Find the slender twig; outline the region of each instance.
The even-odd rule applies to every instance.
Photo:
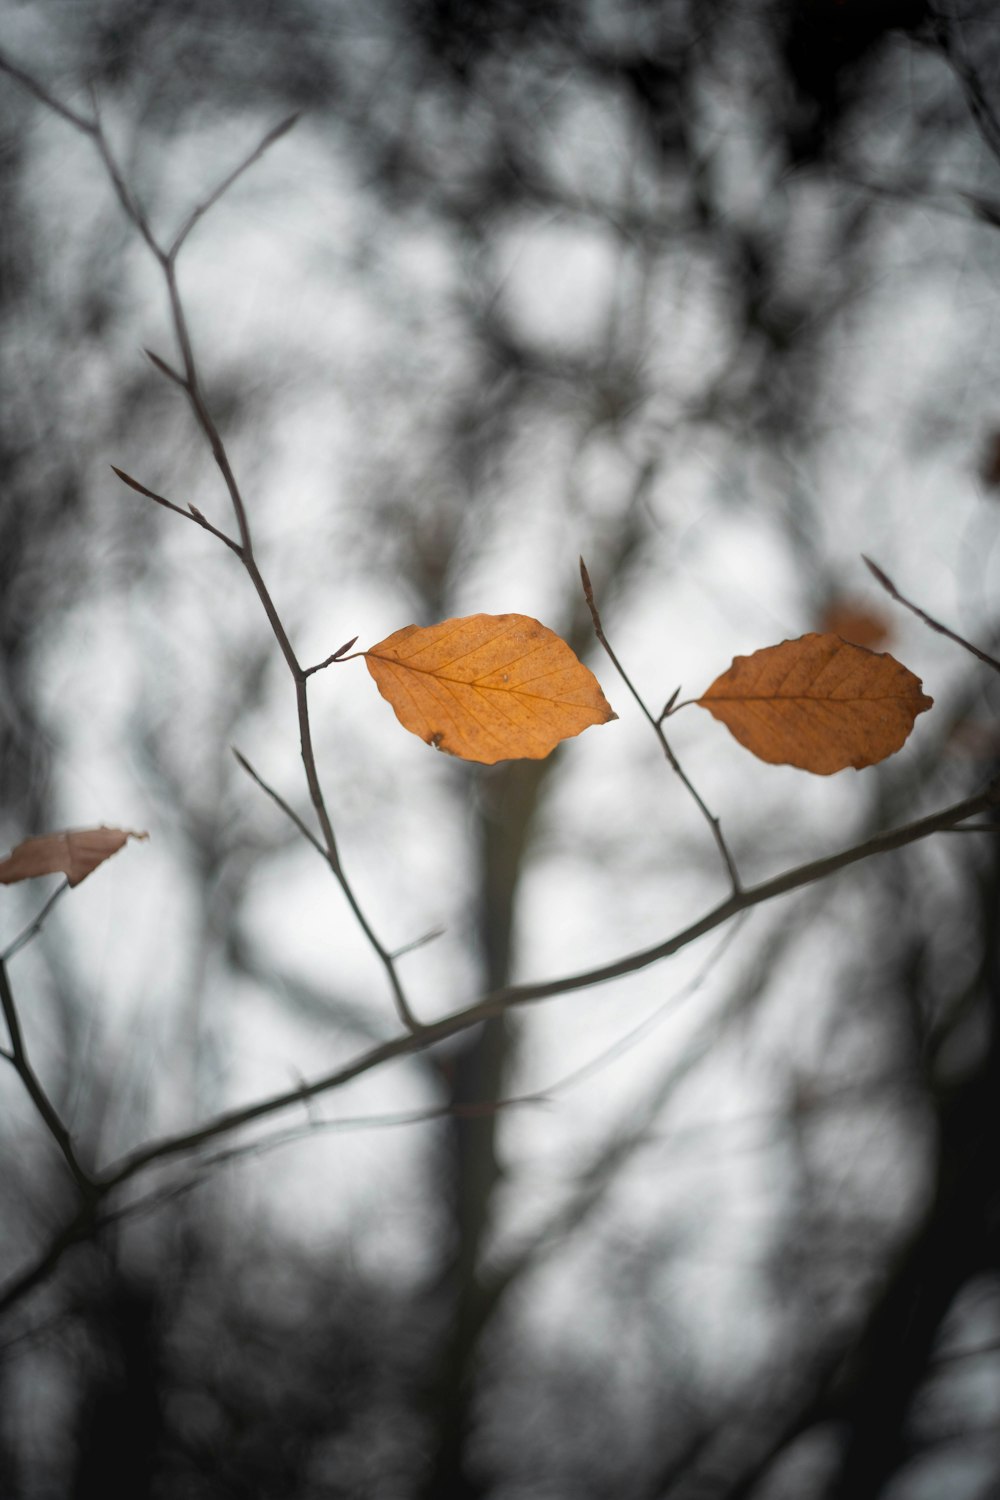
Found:
[[[0,68],[22,83],[40,102],[92,139],[119,203],[161,269],[165,281],[172,322],[181,356],[182,373],[148,350],[147,355],[164,374],[185,391],[197,424],[206,438],[229,495],[239,534],[238,542],[215,527],[192,505],[185,509],[144,486],[120,469],[114,470],[125,484],[162,506],[180,514],[213,534],[238,555],[252,582],[295,685],[301,754],[310,796],[321,829],[326,858],[357,921],[385,970],[398,1014],[411,1033],[421,1028],[408,1002],[390,952],[376,936],[343,869],[334,832],[316,766],[308,704],[307,679],[314,669],[303,669],[255,559],[247,509],[223,439],[204,396],[187,319],[177,280],[177,259],[188,234],[230,185],[297,121],[297,114],[283,121],[265,136],[252,153],[189,215],[168,248],[163,247],[154,234],[146,214],[119,167],[100,119],[96,98],[92,99],[92,116],[88,118],[59,104],[42,86],[0,55]]]
[[[193,209],[176,235],[167,252],[169,259],[175,260],[188,236],[199,221],[246,171],[260,159],[267,150],[294,127],[302,112],[296,111],[269,131],[257,146],[208,196]]]
[[[710,828],[715,842],[728,874],[734,895],[741,891],[741,882],[737,866],[721,830],[720,820],[713,815],[678,761],[663,731],[662,722],[677,696],[676,691],[658,719],[654,717],[607,640],[594,596],[591,581],[582,556],[579,561],[583,591],[592,619],[596,636],[650,725],[660,744],[668,763],[695,802]]]
[[[222,531],[209,522],[195,506],[189,505],[186,509],[148,488],[126,472],[115,465],[111,465],[112,470],[120,480],[133,490],[152,500],[159,505],[193,522],[209,532],[231,549],[238,556],[242,556],[240,545]]]
[[[10,1038],[11,1048],[9,1059],[44,1124],[58,1147],[85,1201],[93,1201],[95,1194],[95,1185],[78,1160],[69,1133],[47,1095],[31,1064],[24,1041],[16,1005],[7,972],[6,960],[0,959],[0,1002]]]
[[[345,659],[354,659],[346,655],[359,638],[355,636],[322,661],[304,670],[304,676],[308,677],[326,668],[332,664]],[[356,653],[356,655],[363,655],[366,653]]]
[[[862,554],[862,559],[880,586],[896,601],[912,612],[934,631],[948,638],[969,652],[985,664],[1000,673],[1000,661],[980,649],[942,623],[930,616],[926,612],[900,593],[890,578],[874,561]]]
[[[95,127],[92,121],[62,103],[45,89],[37,80],[0,53],[0,69],[18,82],[38,101],[85,134],[93,135]]]
[[[173,383],[182,389],[186,389],[185,379],[170,365],[152,350],[145,348],[144,352],[152,364]]]
[[[68,1249],[89,1237],[98,1222],[95,1215],[93,1204],[88,1203],[51,1241],[44,1251],[31,1265],[4,1284],[0,1291],[0,1313],[4,1312],[42,1283],[54,1272]]]
[[[326,846],[314,836],[286,801],[263,779],[234,747],[233,752],[238,762],[247,773],[289,818],[330,867],[342,890],[355,917],[385,970],[400,1018],[412,1033],[421,1032],[421,1024],[410,1008],[395,965],[395,959],[400,955],[385,948],[371,927],[341,868],[335,847],[329,841]],[[311,745],[310,741],[310,760],[315,773],[315,763],[311,759]],[[305,687],[303,683],[299,685],[304,694]]]
[[[548,981],[509,986],[488,994],[467,1008],[424,1025],[420,1033],[400,1036],[380,1044],[348,1063],[308,1084],[305,1091],[311,1096],[334,1090],[385,1064],[435,1044],[516,1007],[592,987],[640,971],[676,953],[744,911],[828,877],[874,855],[898,849],[949,828],[1000,804],[1000,779],[980,793],[939,812],[862,841],[836,853],[798,866],[756,885],[739,889],[691,924],[661,942],[591,969]],[[161,1139],[136,1150],[108,1168],[101,1180],[106,1188],[128,1180],[151,1163],[195,1149],[242,1126],[302,1102],[304,1089],[299,1087],[223,1113],[196,1130]]]
[[[431,943],[444,935],[445,927],[437,927],[393,950],[392,957],[397,959]]]
[[[69,888],[69,882],[67,878],[51,893],[36,916],[0,954],[0,962],[5,963],[24,947],[31,939],[39,933],[46,918],[56,903]]]
[[[325,861],[329,862],[328,852],[290,805],[265,781],[236,747],[231,747],[234,756],[240,766],[248,775],[280,809]]]

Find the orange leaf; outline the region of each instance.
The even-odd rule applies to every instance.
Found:
[[[595,677],[560,637],[534,619],[518,614],[477,614],[428,627],[406,626],[364,653],[369,671],[402,725],[433,746],[461,758],[489,764],[508,759],[546,757],[562,739],[576,735],[589,726],[616,718]]]
[[[66,831],[32,838],[17,845],[9,856],[0,862],[0,883],[7,884],[58,872],[65,874],[71,887],[76,886],[109,857],[120,850],[129,838],[147,839],[148,833],[102,827],[94,829]]]
[[[827,775],[850,766],[858,769],[879,762],[900,748],[909,734],[917,714],[931,708],[933,700],[922,693],[920,680],[888,654],[879,654],[848,643],[832,634],[811,634],[736,659],[697,702],[725,724],[742,745],[763,760]]]

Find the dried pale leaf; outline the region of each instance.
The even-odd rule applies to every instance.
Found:
[[[530,617],[517,614],[477,615],[447,620],[430,627],[406,626],[364,653],[369,671],[403,726],[435,747],[458,757],[488,764],[515,758],[545,758],[561,740],[616,717],[593,674],[558,635]]]
[[[812,634],[736,659],[697,702],[728,727],[739,742],[761,759],[774,764],[788,764],[824,776],[848,767],[860,768],[879,762],[902,747],[918,714],[933,706],[917,677],[888,654],[879,654],[846,642],[833,634]]]
[[[148,833],[102,827],[92,829],[64,831],[28,839],[17,846],[8,857],[0,862],[0,883],[8,884],[54,873],[64,873],[71,887],[77,885],[102,863],[122,848],[129,838],[147,839]]]

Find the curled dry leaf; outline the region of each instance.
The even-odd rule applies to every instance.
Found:
[[[122,848],[129,838],[148,839],[148,833],[102,827],[91,829],[66,831],[31,838],[16,846],[10,855],[0,862],[0,883],[8,884],[53,873],[64,873],[71,887],[77,885],[102,863]]]
[[[544,759],[561,740],[616,717],[594,676],[559,636],[529,616],[479,614],[445,621],[430,627],[406,626],[364,653],[368,670],[403,726],[435,747],[458,757],[488,764],[515,758]]]
[[[852,645],[832,634],[811,634],[734,660],[731,667],[717,679],[697,702],[725,724],[744,747],[766,762],[791,765],[824,776],[848,767],[859,769],[882,760],[902,747],[918,714],[932,707],[932,699],[923,694],[920,680],[891,656]]]

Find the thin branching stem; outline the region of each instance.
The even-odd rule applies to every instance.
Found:
[[[8,961],[39,933],[48,915],[58,901],[70,887],[68,879],[64,879],[49,896],[36,916],[0,954],[0,962],[4,963]]]
[[[741,891],[741,881],[736,864],[722,832],[720,821],[710,810],[681,766],[663,731],[662,721],[670,709],[674,699],[669,700],[666,708],[659,718],[654,717],[609,643],[607,639],[596,603],[590,578],[582,556],[579,561],[584,594],[592,619],[596,636],[653,730],[669,764],[692,798],[710,827],[715,843],[726,869],[734,895]]]
[[[370,926],[341,870],[334,853],[313,835],[299,816],[274,788],[267,783],[235,747],[233,752],[239,764],[254,781],[275,803],[328,864],[338,881],[358,922],[385,969],[400,1017],[409,1030],[415,1032],[420,1030],[420,1024],[410,1009],[405,993],[398,978],[395,962],[408,948],[391,952],[384,947]]]
[[[189,505],[186,509],[165,497],[151,490],[119,467],[112,465],[112,470],[120,480],[129,487],[163,507],[194,522],[220,540],[238,556],[242,557],[242,551],[239,543],[208,521],[196,507]]]
[[[128,1180],[151,1163],[198,1149],[201,1145],[259,1119],[339,1087],[387,1063],[444,1040],[517,1007],[571,993],[635,973],[672,956],[742,912],[819,881],[875,855],[895,850],[950,828],[988,809],[1000,806],[1000,778],[982,792],[937,813],[867,839],[835,853],[795,867],[769,879],[735,892],[694,922],[660,942],[591,969],[547,981],[509,986],[486,995],[474,1004],[423,1026],[420,1033],[392,1038],[328,1074],[290,1090],[222,1114],[198,1129],[150,1143],[110,1167],[100,1180],[106,1189]]]
[[[167,252],[168,258],[172,261],[176,259],[186,239],[197,224],[243,174],[261,158],[270,147],[292,129],[300,117],[301,112],[296,111],[270,130],[255,148],[234,170],[230,172],[204,200],[195,206],[176,235]]]
[[[929,628],[953,641],[995,671],[1000,672],[1000,661],[982,650],[931,616],[909,599],[900,593],[891,579],[873,560],[862,554],[862,559],[877,582],[894,600],[902,605],[924,622]]]
[[[330,1073],[244,1107],[224,1112],[195,1130],[161,1138],[136,1149],[103,1171],[91,1186],[98,1201],[158,1162],[200,1151],[202,1147],[245,1126],[332,1091],[388,1063],[423,1050],[516,1007],[595,986],[638,971],[667,958],[743,912],[831,876],[855,864],[951,829],[980,813],[1000,807],[1000,777],[976,795],[929,816],[872,837],[826,857],[802,864],[756,885],[740,889],[703,916],[660,943],[589,970],[550,981],[506,987],[483,997],[475,1004],[377,1046]],[[97,1221],[91,1205],[56,1236],[37,1261],[0,1288],[0,1314],[47,1278],[70,1247],[86,1237]]]
[[[296,812],[270,784],[266,782],[236,747],[231,747],[235,758],[240,766],[247,774],[279,808],[324,860],[329,863],[329,853]]]
[[[102,124],[95,97],[90,118],[60,104],[45,88],[0,54],[0,68],[18,81],[38,100],[93,141],[119,203],[155,259],[164,277],[173,327],[181,357],[181,372],[147,350],[152,362],[186,394],[196,422],[207,441],[228,492],[239,536],[238,542],[213,525],[193,505],[186,509],[149,489],[119,469],[114,470],[123,482],[163,507],[180,514],[214,535],[239,557],[255,589],[295,685],[297,716],[302,760],[311,801],[319,823],[328,862],[355,917],[385,971],[400,1020],[413,1033],[421,1028],[408,1002],[392,956],[374,932],[345,873],[317,769],[308,704],[307,677],[318,668],[303,669],[256,560],[247,508],[223,439],[205,398],[177,276],[177,258],[191,231],[230,186],[297,122],[298,115],[292,115],[270,130],[250,155],[192,210],[167,249],[161,245],[140,202],[123,175]]]
[[[11,1047],[8,1057],[46,1128],[59,1149],[84,1200],[89,1203],[94,1200],[96,1192],[95,1184],[80,1164],[75,1152],[69,1132],[48,1097],[31,1063],[24,1040],[14,996],[10,984],[5,960],[0,958],[0,1002],[10,1038]]]

